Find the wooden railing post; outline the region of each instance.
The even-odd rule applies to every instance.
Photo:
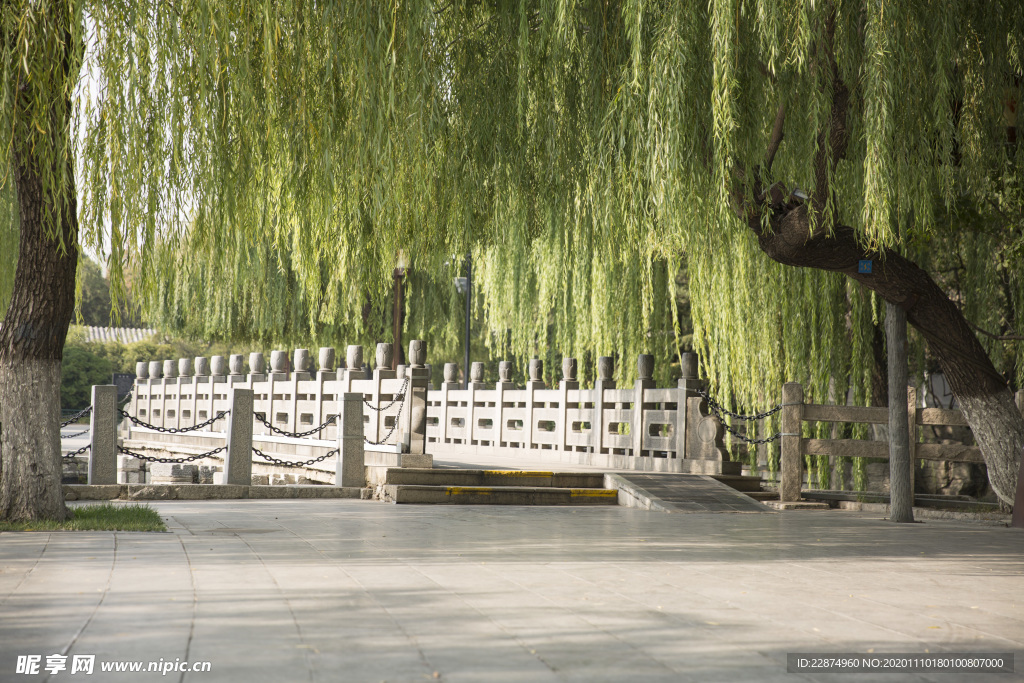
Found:
[[[802,479],[801,426],[803,414],[803,389],[800,383],[791,382],[784,385],[782,395],[782,414],[780,502],[794,502],[800,500]]]

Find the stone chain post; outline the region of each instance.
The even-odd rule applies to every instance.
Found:
[[[698,375],[698,359],[695,353],[688,352],[682,354],[681,363],[681,376],[677,384],[678,399],[677,404],[676,441],[677,458],[682,459],[693,457],[693,450],[688,443],[687,425],[689,406],[688,399],[699,397],[697,391],[704,387]]]
[[[251,389],[232,387],[230,391],[231,402],[227,425],[227,446],[224,459],[224,482],[229,485],[250,485],[252,473],[253,417],[254,394]]]
[[[344,392],[337,397],[339,409],[338,426],[336,472],[335,486],[364,488],[366,482],[363,413],[363,394],[359,392]]]
[[[782,394],[782,425],[780,469],[781,471],[780,502],[795,502],[800,500],[802,480],[801,428],[804,398],[802,384],[792,382],[784,384]]]
[[[607,430],[604,420],[605,403],[604,398],[604,391],[616,388],[616,383],[613,378],[614,372],[614,359],[609,356],[598,357],[597,366],[597,379],[594,384],[594,410],[592,424],[594,454],[603,454],[610,451],[604,447],[606,430]]]
[[[654,355],[646,354],[639,354],[637,361],[637,378],[634,385],[633,410],[631,421],[631,436],[633,455],[638,458],[643,456],[644,436],[644,392],[648,389],[654,387],[653,375],[654,363]]]
[[[117,440],[116,428],[118,415],[117,408],[117,387],[113,385],[92,386],[92,410],[90,418],[91,440],[87,484],[94,485],[116,484],[117,476],[116,468]]]

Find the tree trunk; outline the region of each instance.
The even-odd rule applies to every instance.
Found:
[[[830,234],[821,224],[811,233],[807,205],[799,199],[771,204],[770,229],[762,230],[760,215],[748,216],[748,225],[757,236],[761,250],[778,263],[844,273],[886,300],[905,309],[908,320],[923,336],[937,359],[985,458],[990,484],[1000,500],[1012,505],[1016,487],[1018,467],[1024,445],[1024,418],[1017,409],[1007,382],[996,370],[962,313],[926,272],[897,252],[868,253],[858,244],[853,228],[838,225]],[[875,264],[872,273],[858,273],[858,261],[871,258]]]
[[[888,363],[889,458],[890,462],[890,520],[896,522],[913,522],[913,498],[911,444],[907,427],[908,423],[907,387],[908,373],[906,315],[899,306],[887,302],[885,323]]]
[[[73,164],[69,151],[71,86],[66,82],[77,78],[78,58],[68,13],[37,16],[39,32],[32,38],[40,43],[62,39],[63,57],[59,68],[45,77],[21,75],[15,88],[15,136],[11,151],[8,181],[14,181],[20,221],[20,240],[11,301],[0,329],[0,520],[25,520],[44,518],[63,520],[68,516],[61,488],[60,409],[60,384],[62,352],[73,312],[78,251],[78,229]],[[50,105],[42,126],[28,118],[40,102],[53,102],[55,97],[65,97],[64,107]]]

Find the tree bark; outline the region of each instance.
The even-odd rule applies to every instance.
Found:
[[[913,522],[913,498],[911,446],[908,429],[907,381],[908,377],[906,316],[899,306],[887,302],[885,324],[888,361],[889,458],[890,464],[890,520],[896,522]]]
[[[16,132],[10,155],[10,179],[14,181],[20,221],[20,236],[12,297],[0,331],[0,519],[25,520],[44,518],[63,520],[68,516],[61,488],[60,407],[60,383],[62,352],[73,311],[78,253],[77,201],[75,197],[74,168],[67,143],[70,133],[70,101],[65,101],[66,121],[51,108],[47,129],[38,126],[38,137],[24,118],[37,101],[51,102],[55,92],[61,94],[61,80],[76,79],[78,58],[70,27],[71,12],[59,14],[34,37],[39,41],[54,40],[56,30],[63,39],[63,60],[47,78],[32,77],[19,70],[19,83],[12,84],[21,121],[16,119]],[[38,152],[47,145],[59,152],[47,155]],[[65,187],[53,187],[54,179],[64,179]]]

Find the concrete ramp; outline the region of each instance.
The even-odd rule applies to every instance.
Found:
[[[650,474],[617,473],[606,475],[605,487],[619,489],[619,505],[677,513],[698,512],[773,513],[770,508],[729,486],[709,476],[701,475],[666,473]]]

